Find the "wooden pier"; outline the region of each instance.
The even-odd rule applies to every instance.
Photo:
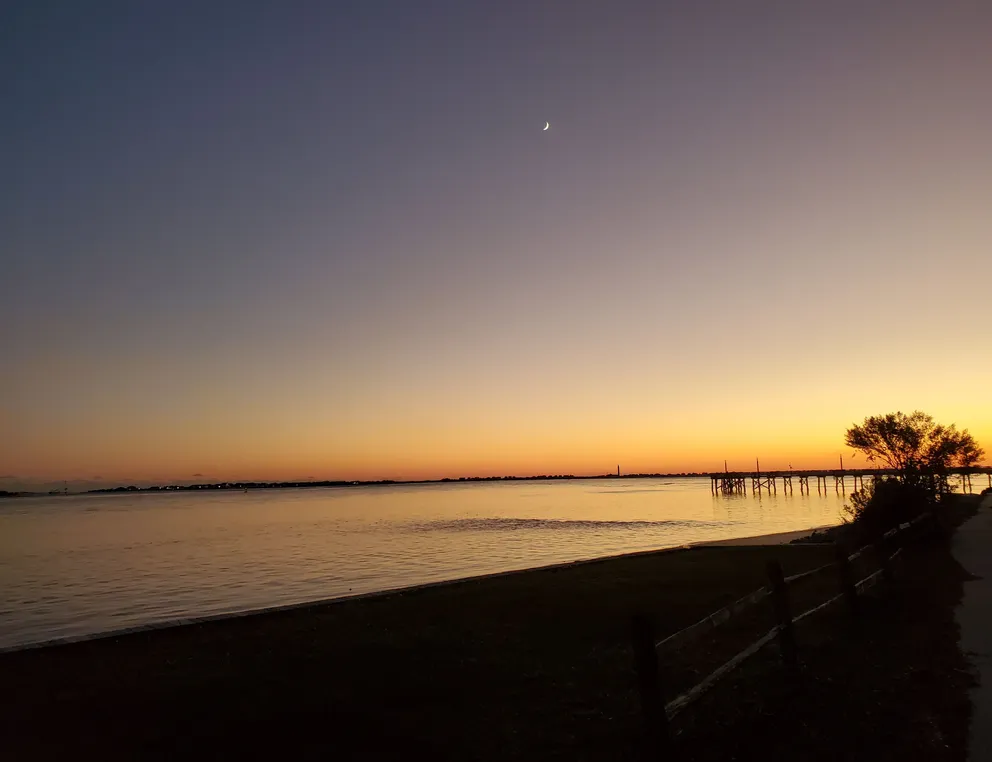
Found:
[[[717,495],[747,494],[749,482],[751,494],[759,495],[763,492],[776,495],[780,487],[786,494],[792,494],[794,482],[798,484],[801,494],[811,494],[811,480],[815,480],[815,488],[819,494],[825,494],[831,481],[835,492],[846,492],[848,485],[854,490],[863,489],[866,477],[872,479],[882,476],[895,476],[899,472],[889,469],[850,469],[814,470],[761,471],[760,467],[751,472],[724,471],[709,474],[711,481],[711,494]],[[957,477],[962,492],[970,493],[974,490],[972,476],[987,475],[988,487],[992,488],[992,467],[975,467],[964,469],[949,469],[948,476]]]

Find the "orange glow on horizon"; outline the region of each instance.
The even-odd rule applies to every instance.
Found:
[[[134,438],[124,450],[114,440],[93,444],[82,458],[71,441],[65,441],[59,458],[15,462],[19,478],[92,480],[96,474],[105,484],[190,482],[194,481],[415,480],[472,476],[593,475],[615,473],[618,464],[622,473],[721,472],[725,459],[730,470],[753,470],[756,456],[763,470],[837,468],[842,455],[847,468],[867,467],[862,455],[853,455],[842,443],[844,429],[864,416],[831,424],[825,421],[779,420],[760,430],[754,421],[727,429],[689,428],[611,430],[602,424],[581,438],[577,426],[515,432],[509,427],[435,429],[421,433],[393,428],[392,435],[376,442],[370,434],[354,439],[352,448],[335,443],[322,443],[319,437],[305,437],[298,430],[284,437],[242,436],[207,437],[173,450],[173,440]],[[961,426],[965,419],[936,416],[940,421],[959,421],[959,427],[968,428],[987,452],[992,441],[992,416],[977,421],[978,425]],[[25,448],[26,456],[42,454],[40,449]]]

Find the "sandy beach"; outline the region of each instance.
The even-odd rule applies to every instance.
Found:
[[[835,553],[829,544],[784,544],[792,533],[777,533],[734,544],[680,548],[560,565],[63,645],[0,654],[7,706],[0,716],[0,734],[10,759],[240,759],[251,755],[293,759],[568,760],[639,759],[643,727],[630,641],[631,615],[646,614],[662,639],[765,584],[767,561],[778,560],[787,576],[831,563]],[[866,749],[867,758],[906,758],[935,741],[911,720],[921,712],[937,717],[959,748],[963,726],[956,705],[965,700],[963,663],[951,626],[956,577],[939,549],[926,545],[900,567],[900,586],[867,605],[865,628],[857,643],[843,607],[803,621],[800,635],[806,674],[801,703],[773,645],[759,652],[674,727],[686,761],[746,758],[833,760],[850,748]],[[670,701],[769,630],[771,610],[760,604],[694,641],[658,653],[664,694]],[[793,611],[807,610],[838,592],[836,575],[825,571],[789,589]],[[867,553],[852,564],[857,579],[875,570]],[[791,712],[803,715],[800,723],[783,728],[778,718]],[[929,675],[951,676],[934,684]]]
[[[785,544],[807,537],[816,531],[832,528],[837,525],[825,525],[809,529],[777,533],[773,533],[750,537],[734,538],[723,540],[699,543],[694,544],[694,547],[748,546],[761,546]]]
[[[434,588],[482,581],[580,565],[701,547],[768,546],[787,544],[810,535],[814,532],[829,527],[815,527],[810,529],[696,543],[678,547],[628,553],[583,560],[571,561],[539,566],[527,569],[491,573],[425,583],[373,592],[339,596],[331,598],[299,603],[294,603],[236,612],[199,616],[193,616],[81,635],[56,637],[23,645],[0,647],[0,654],[106,639],[185,626],[196,625],[260,615],[278,613],[398,595]]]
[[[7,695],[18,698],[0,717],[0,731],[15,759],[53,758],[68,754],[101,759],[172,758],[183,755],[267,750],[292,757],[383,758],[413,754],[439,759],[567,758],[579,738],[587,748],[612,752],[637,737],[638,708],[629,647],[629,621],[635,611],[653,616],[660,634],[674,632],[764,583],[765,561],[776,557],[790,574],[820,565],[831,557],[830,547],[774,545],[680,549],[592,561],[422,588],[352,600],[0,655]],[[696,673],[672,671],[673,689],[691,685]],[[703,668],[725,656],[719,649],[701,655]],[[34,732],[38,717],[60,733]],[[764,609],[754,627],[765,627]]]

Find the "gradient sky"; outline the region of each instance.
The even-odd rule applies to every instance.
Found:
[[[919,408],[969,429],[992,450],[992,300],[992,4],[976,2],[674,2],[463,0],[292,2],[26,1],[6,4],[0,15],[0,264],[4,287],[0,307],[0,477],[139,480],[439,477],[476,474],[699,470],[749,466],[757,454],[768,468],[835,464],[846,426],[870,414]]]

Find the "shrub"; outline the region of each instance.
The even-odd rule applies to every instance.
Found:
[[[910,521],[923,512],[929,510],[932,505],[930,492],[922,485],[915,483],[908,483],[896,478],[881,478],[872,481],[862,489],[853,493],[851,497],[851,505],[844,505],[845,521],[853,524],[865,539],[875,539],[891,528],[901,523]]]

